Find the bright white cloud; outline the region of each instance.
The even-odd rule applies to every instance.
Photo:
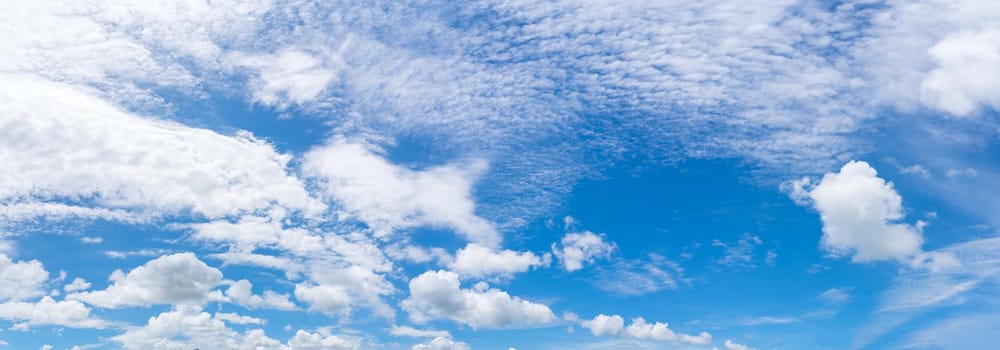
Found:
[[[555,255],[560,261],[566,270],[571,272],[583,268],[584,264],[592,263],[599,258],[608,258],[618,247],[612,242],[605,241],[605,235],[600,235],[587,231],[576,233],[569,233],[564,236],[558,244],[553,244],[552,249]]]
[[[733,342],[728,339],[723,344],[726,350],[754,350],[754,348],[741,344]]]
[[[996,110],[1000,110],[1000,50],[1000,30],[993,29],[974,32],[963,32],[950,35],[929,49],[929,53],[938,66],[927,75],[921,85],[921,100],[926,104],[958,116],[967,115],[975,111],[982,105],[988,106]]]
[[[242,333],[229,328],[225,322],[230,316],[216,317],[195,307],[182,306],[150,318],[144,327],[130,329],[122,334],[112,337],[113,341],[120,343],[125,350],[168,350],[201,348],[202,349],[283,349],[281,342],[266,336],[261,329],[252,329]]]
[[[246,325],[252,324],[259,325],[263,325],[267,323],[264,319],[232,313],[217,312],[214,316],[217,319],[222,320],[226,322],[231,324]]]
[[[508,276],[534,268],[549,265],[551,259],[549,255],[540,257],[531,252],[518,252],[510,250],[502,250],[498,251],[470,242],[465,248],[459,249],[453,261],[449,266],[451,270],[463,276],[476,277],[481,277],[497,275],[502,276]]]
[[[91,286],[91,284],[85,280],[81,278],[75,278],[71,283],[67,284],[63,287],[65,291],[70,293],[89,289]]]
[[[301,181],[285,172],[290,156],[276,152],[272,146],[244,132],[229,136],[155,119],[139,117],[124,111],[107,102],[67,85],[28,76],[4,74],[0,77],[5,83],[0,88],[0,158],[5,165],[0,174],[5,180],[0,186],[0,199],[5,199],[5,212],[24,206],[38,208],[22,213],[31,216],[93,215],[114,220],[129,216],[160,215],[189,211],[209,217],[232,215],[244,212],[269,209],[275,206],[312,213],[322,209],[322,204],[310,198]],[[75,199],[108,211],[103,213],[87,210],[64,210],[75,206],[58,203],[65,199]],[[52,203],[63,206],[55,207],[38,206]],[[46,208],[59,209],[49,213]]]
[[[40,261],[35,260],[14,262],[6,255],[0,253],[0,285],[4,286],[0,290],[0,301],[14,300],[16,301],[34,297],[40,296],[45,294],[44,285],[47,280],[49,275]]]
[[[808,197],[819,214],[823,223],[822,246],[836,254],[853,254],[852,261],[857,262],[892,259],[905,259],[920,253],[923,240],[921,229],[923,224],[919,222],[915,225],[898,222],[904,217],[901,197],[895,190],[892,184],[878,177],[877,171],[865,162],[853,161],[844,165],[838,173],[827,173],[815,187],[808,191]]]
[[[233,303],[252,309],[267,309],[290,310],[296,309],[295,304],[290,301],[288,294],[280,294],[270,290],[266,290],[263,295],[257,295],[252,293],[252,283],[245,279],[231,283],[225,292],[225,296],[231,299]]]
[[[357,307],[369,308],[379,316],[390,317],[395,313],[380,297],[391,293],[395,290],[384,276],[372,270],[357,265],[344,268],[332,268],[320,265],[314,265],[309,272],[310,282],[299,283],[295,287],[294,295],[299,300],[309,304],[309,310],[321,312],[325,314],[347,316]]]
[[[583,320],[580,325],[590,330],[594,336],[606,336],[625,337],[638,340],[651,340],[676,344],[707,345],[711,342],[711,335],[705,331],[697,335],[692,335],[677,333],[670,329],[667,323],[658,322],[651,324],[647,323],[643,317],[635,317],[628,326],[624,326],[624,319],[618,315],[607,315],[601,314],[590,320]]]
[[[83,303],[73,300],[56,301],[49,296],[45,296],[36,302],[25,302],[11,301],[0,303],[0,319],[15,321],[15,327],[44,326],[59,326],[77,328],[105,328],[109,326],[105,321],[92,317],[90,310]]]
[[[594,336],[619,336],[625,327],[624,319],[618,315],[609,315],[599,314],[592,319],[583,321],[582,326],[589,329]]]
[[[288,350],[347,350],[360,349],[359,342],[355,339],[329,334],[312,333],[304,330],[298,330],[294,336],[288,342]]]
[[[394,336],[401,336],[423,338],[436,338],[441,337],[450,338],[451,336],[448,331],[424,329],[418,329],[408,326],[395,326],[390,328],[389,333]]]
[[[548,324],[557,319],[548,306],[514,297],[503,291],[491,288],[482,281],[472,289],[461,289],[459,275],[453,272],[440,270],[442,271],[428,271],[410,280],[409,284],[410,296],[402,302],[402,307],[410,314],[410,318],[419,323],[434,319],[446,318],[476,328],[498,328],[538,326]]]
[[[424,344],[418,344],[411,347],[411,350],[469,350],[470,348],[466,343],[459,341],[452,340],[450,337],[436,337],[429,342]]]
[[[115,308],[125,306],[140,306],[156,304],[169,304],[200,305],[209,300],[210,291],[220,283],[223,275],[220,271],[207,265],[191,253],[181,253],[159,257],[126,273],[118,269],[108,278],[112,283],[107,289],[88,292],[80,292],[69,294],[67,298],[83,301],[95,306],[107,308]]]
[[[337,66],[342,65],[335,57],[327,57],[333,60],[325,62],[321,57],[297,49],[287,49],[272,55],[246,55],[236,54],[229,58],[232,65],[239,67],[246,67],[254,69],[258,72],[257,77],[252,84],[252,96],[253,100],[265,105],[274,105],[282,108],[287,107],[289,103],[301,104],[315,99],[338,75]]]
[[[476,215],[472,191],[474,182],[486,168],[486,163],[480,160],[464,163],[444,165],[418,171],[389,163],[365,145],[336,140],[328,145],[311,150],[304,157],[303,169],[306,174],[322,180],[322,187],[327,196],[341,204],[348,215],[363,221],[379,235],[387,235],[395,229],[423,226],[451,228],[469,240],[487,246],[496,246],[502,240],[492,223]]]

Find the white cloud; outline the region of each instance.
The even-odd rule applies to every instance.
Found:
[[[426,329],[426,330],[417,329],[409,326],[397,326],[395,325],[390,328],[389,333],[394,336],[401,336],[423,338],[434,338],[441,337],[450,338],[451,336],[448,331]]]
[[[109,278],[112,283],[107,289],[88,292],[78,292],[67,295],[68,299],[80,300],[99,307],[112,308],[135,305],[140,306],[156,304],[174,304],[199,305],[208,301],[210,291],[222,281],[222,272],[207,265],[191,253],[180,253],[160,257],[134,269],[126,274],[120,270],[116,270]]]
[[[844,165],[838,173],[827,173],[815,187],[808,191],[808,197],[819,214],[823,223],[822,246],[836,254],[853,254],[852,261],[857,262],[892,259],[902,260],[920,253],[923,240],[921,229],[923,224],[919,222],[915,225],[897,222],[904,217],[901,198],[891,184],[878,177],[875,169],[865,162],[853,161]]]
[[[249,316],[241,315],[234,313],[228,313],[218,312],[214,314],[214,318],[224,321],[231,324],[247,325],[252,324],[259,325],[263,325],[267,323],[265,319],[258,318]]]
[[[499,244],[501,238],[492,223],[476,215],[472,189],[475,181],[486,168],[486,162],[479,160],[440,166],[418,171],[390,163],[364,145],[336,139],[328,145],[311,150],[304,157],[303,171],[308,175],[322,180],[322,187],[327,196],[341,204],[347,214],[364,222],[382,237],[396,229],[423,226],[441,227],[453,229],[470,241],[491,247]]]
[[[321,57],[296,49],[286,49],[272,55],[252,55],[234,54],[228,58],[232,65],[239,67],[246,67],[254,69],[258,72],[257,77],[252,82],[252,97],[254,101],[267,105],[274,105],[282,108],[287,107],[289,103],[301,104],[315,99],[339,74],[337,66],[342,65],[339,59],[327,55],[332,61],[325,61]]]
[[[299,329],[294,336],[288,342],[288,350],[344,350],[361,349],[357,340],[335,335],[327,334],[313,333]]]
[[[727,339],[724,343],[724,347],[728,350],[754,350],[754,348],[749,347],[745,345],[740,344],[730,341],[732,340]]]
[[[251,281],[244,279],[231,283],[225,292],[225,296],[231,299],[233,303],[252,309],[267,309],[290,310],[296,309],[295,304],[290,301],[288,294],[280,294],[270,290],[265,290],[263,296],[253,294]]]
[[[459,341],[452,340],[450,337],[437,337],[425,344],[418,344],[411,347],[411,350],[469,350],[470,348],[466,343]]]
[[[25,302],[11,301],[0,303],[0,319],[6,319],[16,322],[14,327],[40,326],[47,325],[77,328],[105,328],[109,325],[105,321],[92,317],[90,310],[83,303],[73,300],[54,301],[50,296],[45,296],[36,302]]]
[[[166,350],[199,348],[204,349],[281,349],[282,345],[278,340],[267,337],[261,329],[253,329],[240,333],[227,327],[225,321],[229,316],[216,317],[195,307],[182,306],[150,318],[144,327],[130,329],[122,334],[111,337],[113,341],[120,343],[125,350]]]
[[[103,239],[100,237],[86,237],[86,236],[80,238],[81,243],[86,244],[99,244],[103,242]]]
[[[820,300],[829,304],[836,305],[843,304],[851,300],[851,288],[832,288],[827,290],[820,294],[817,298]]]
[[[330,268],[329,266],[313,265],[309,272],[310,282],[299,283],[295,287],[294,295],[297,299],[309,304],[309,310],[321,312],[328,315],[338,315],[347,316],[358,306],[372,309],[378,316],[391,317],[394,312],[380,297],[392,293],[395,289],[383,276],[370,269],[357,265],[344,268]]]
[[[667,323],[658,322],[651,324],[647,323],[643,317],[635,317],[628,326],[624,326],[624,319],[618,315],[607,315],[601,314],[590,320],[584,320],[580,323],[582,327],[589,329],[594,336],[604,336],[625,337],[638,340],[652,340],[677,344],[706,345],[711,343],[711,334],[704,332],[697,335],[692,335],[677,333],[670,329]]]
[[[582,321],[582,326],[589,329],[594,336],[619,336],[625,327],[624,319],[618,315],[609,315],[599,314],[591,320]]]
[[[764,244],[758,236],[745,233],[733,244],[728,244],[718,240],[712,241],[712,246],[719,247],[725,249],[724,256],[718,260],[718,263],[729,266],[738,266],[751,268],[756,267],[754,260],[754,252],[757,247]]]
[[[1000,72],[1000,30],[992,29],[972,32],[961,32],[950,35],[936,44],[927,51],[938,66],[926,75],[921,85],[921,100],[926,104],[958,116],[965,116],[975,111],[982,105],[988,106],[996,110],[1000,110]]]
[[[508,276],[534,268],[549,265],[551,258],[547,255],[540,257],[531,252],[519,252],[508,250],[495,251],[489,248],[470,242],[465,248],[459,249],[453,261],[449,266],[451,270],[463,276],[476,277],[483,277],[495,275]]]
[[[599,258],[608,258],[618,247],[612,242],[607,242],[604,235],[600,235],[587,231],[567,234],[561,239],[559,247],[553,243],[552,248],[555,255],[561,262],[566,271],[575,271],[583,268],[584,264],[592,263]]]
[[[949,178],[954,178],[964,176],[974,177],[978,175],[978,171],[973,168],[966,168],[964,169],[948,169],[946,172],[946,176]]]
[[[865,347],[886,333],[898,328],[918,316],[929,313],[936,313],[943,316],[935,318],[938,322],[945,323],[956,321],[975,314],[988,317],[1000,317],[1000,310],[994,306],[992,296],[1000,292],[997,287],[1000,280],[1000,238],[987,238],[960,243],[926,253],[944,255],[956,260],[952,263],[937,269],[928,269],[921,266],[901,269],[899,273],[893,280],[890,287],[880,294],[876,312],[854,337],[851,347],[858,348]],[[948,338],[939,338],[924,345],[947,348]],[[971,313],[959,311],[971,307],[976,310]],[[909,331],[900,329],[901,334],[905,335]]]
[[[647,259],[619,259],[610,264],[596,268],[592,277],[589,281],[595,287],[602,290],[622,295],[631,296],[647,294],[663,290],[676,288],[680,285],[690,284],[690,280],[684,276],[684,269],[677,263],[655,254],[649,254]]]
[[[0,301],[12,300],[16,301],[34,297],[40,296],[45,294],[44,285],[47,280],[49,275],[42,264],[36,260],[15,262],[5,255],[0,254],[0,285],[4,286],[0,290]]]
[[[301,181],[285,172],[290,156],[276,152],[272,146],[244,132],[229,136],[155,119],[140,117],[124,111],[107,102],[64,84],[27,76],[4,74],[0,77],[5,82],[0,90],[0,157],[6,165],[0,173],[5,180],[0,186],[0,199],[5,199],[4,207],[30,206],[41,209],[23,212],[33,216],[99,214],[108,219],[138,218],[185,212],[214,217],[279,207],[311,213],[322,210],[322,204],[310,198]],[[66,210],[80,206],[60,203],[66,198],[85,203],[84,210]],[[58,209],[53,212],[41,211],[47,208]],[[108,212],[92,212],[101,208]],[[59,207],[40,205],[55,204]]]
[[[68,284],[63,287],[65,291],[70,293],[89,289],[91,286],[91,284],[85,280],[81,278],[75,278],[72,282]]]
[[[442,271],[428,271],[410,280],[409,284],[410,296],[401,303],[404,310],[408,312],[412,320],[419,323],[432,319],[446,318],[476,328],[498,328],[538,326],[548,324],[556,320],[555,316],[547,306],[511,296],[506,292],[488,287],[485,283],[481,282],[472,289],[461,289],[459,275],[453,272],[440,270]]]

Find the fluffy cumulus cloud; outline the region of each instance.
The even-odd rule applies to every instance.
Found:
[[[0,175],[6,179],[0,187],[0,214],[10,219],[78,216],[108,219],[137,220],[143,217],[189,211],[209,218],[271,208],[276,204],[289,209],[312,213],[323,208],[321,204],[310,198],[299,179],[285,172],[289,156],[276,152],[270,145],[246,133],[230,136],[156,119],[139,117],[97,97],[68,85],[29,76],[3,73],[0,91],[0,160],[6,165]]]
[[[466,343],[459,341],[455,341],[448,337],[437,337],[426,343],[414,345],[410,350],[468,350],[471,348]]]
[[[45,294],[44,285],[48,278],[48,273],[40,262],[36,260],[26,261],[14,261],[4,254],[0,254],[0,285],[4,286],[0,291],[0,301],[13,300],[22,300],[28,298],[40,296]]]
[[[314,333],[303,330],[298,330],[294,336],[288,342],[287,350],[347,350],[360,349],[360,342],[355,339],[331,334],[324,332],[318,332]]]
[[[732,340],[727,339],[724,343],[723,345],[725,349],[730,350],[754,350],[754,348],[741,344],[733,342]]]
[[[330,315],[338,315],[347,316],[356,308],[366,308],[381,316],[390,317],[394,315],[394,310],[380,298],[395,291],[394,287],[386,280],[384,275],[357,265],[344,268],[332,268],[325,266],[318,265],[313,267],[309,273],[310,281],[300,283],[295,286],[294,294],[297,299],[309,305],[308,309]]]
[[[295,304],[289,300],[288,294],[280,294],[270,290],[266,290],[263,295],[259,295],[253,294],[252,287],[252,283],[246,279],[242,279],[229,285],[225,292],[225,296],[229,298],[234,303],[252,309],[256,309],[260,308],[267,309],[290,310],[296,309]]]
[[[548,254],[540,257],[531,252],[519,252],[508,250],[495,251],[491,249],[471,242],[464,249],[459,249],[453,261],[449,266],[451,270],[464,276],[481,277],[494,275],[507,276],[526,271],[532,268],[549,265],[551,258]]]
[[[57,301],[46,295],[36,302],[25,302],[11,301],[0,303],[0,318],[15,322],[15,328],[34,326],[57,326],[77,328],[108,328],[108,323],[92,316],[89,308],[81,302],[73,300],[67,300]]]
[[[477,328],[494,328],[527,327],[545,325],[553,322],[557,319],[548,306],[514,297],[503,291],[492,288],[481,282],[472,289],[461,289],[459,275],[453,272],[443,271],[428,271],[412,279],[409,283],[410,296],[402,302],[402,308],[410,313],[410,318],[417,322],[423,322],[433,319],[448,319]]]
[[[658,322],[651,324],[641,317],[635,317],[626,328],[623,317],[616,315],[609,315],[600,314],[589,320],[583,320],[580,325],[589,329],[594,336],[603,336],[624,337],[639,340],[650,340],[677,344],[700,345],[707,345],[711,343],[712,336],[708,332],[703,332],[696,335],[677,333],[670,329],[667,323]]]
[[[599,258],[606,258],[610,257],[617,247],[613,242],[608,242],[603,235],[596,234],[588,231],[574,233],[569,233],[564,236],[558,244],[553,244],[552,249],[556,257],[558,258],[565,270],[570,272],[582,269],[586,263],[592,263]]]
[[[116,270],[108,279],[113,283],[104,290],[67,294],[67,298],[78,300],[100,307],[109,308],[138,305],[169,304],[200,305],[209,300],[210,291],[222,281],[222,272],[207,265],[191,253],[181,253],[159,257],[126,273]]]
[[[144,327],[134,328],[111,338],[125,349],[131,350],[146,349],[164,350],[171,349],[191,349],[195,348],[210,349],[280,349],[284,347],[278,340],[268,337],[261,329],[252,329],[242,333],[235,331],[226,325],[225,317],[221,318],[216,317],[195,307],[188,307],[182,306],[150,318]]]
[[[465,163],[444,165],[422,170],[414,170],[390,163],[364,144],[335,140],[331,144],[312,150],[304,156],[304,173],[322,180],[324,193],[342,205],[346,214],[361,220],[381,235],[389,234],[393,229],[429,226],[453,229],[470,241],[494,247],[500,242],[500,237],[493,224],[475,213],[475,203],[472,197],[472,187],[476,179],[486,168],[486,162],[477,160]]]
[[[950,35],[929,49],[929,53],[938,66],[928,74],[921,84],[921,98],[924,103],[958,116],[967,115],[977,110],[981,105],[1000,110],[1000,72],[1000,28],[973,32],[961,32]]]
[[[921,252],[921,246],[924,241],[921,230],[923,224],[919,221],[914,225],[898,222],[905,217],[901,197],[895,190],[892,184],[879,177],[877,171],[866,162],[853,161],[844,165],[839,172],[826,174],[817,185],[807,190],[799,187],[799,195],[811,200],[813,207],[819,212],[823,227],[822,246],[836,254],[852,254],[852,261],[859,262],[892,259],[906,259]]]

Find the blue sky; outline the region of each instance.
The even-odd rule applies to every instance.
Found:
[[[726,349],[981,349],[1000,341],[991,329],[1000,319],[1000,246],[995,189],[1000,185],[1000,5],[982,1],[508,1],[504,2],[114,1],[73,0],[10,3],[0,15],[0,288],[0,348],[23,349]]]

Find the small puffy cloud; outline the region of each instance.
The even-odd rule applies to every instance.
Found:
[[[307,175],[321,180],[323,193],[343,206],[346,213],[365,223],[379,235],[388,235],[393,229],[426,226],[453,229],[469,241],[492,247],[498,245],[501,239],[493,224],[475,213],[475,203],[472,197],[473,184],[486,169],[486,162],[481,160],[439,166],[419,171],[390,163],[365,145],[337,140],[328,145],[311,150],[304,156],[303,169]]]
[[[616,315],[609,315],[600,314],[593,319],[580,321],[581,326],[590,330],[594,336],[602,336],[625,337],[638,340],[651,340],[676,344],[707,345],[711,342],[711,334],[704,332],[697,335],[692,335],[677,333],[670,329],[667,323],[659,322],[648,324],[643,317],[635,317],[629,325],[625,326],[623,317]]]
[[[288,342],[288,350],[351,350],[360,348],[359,340],[336,335],[328,334],[314,333],[303,330],[298,330],[294,336]]]
[[[86,290],[92,287],[90,283],[83,279],[78,277],[79,278],[75,278],[72,282],[64,286],[64,290],[69,293]]]
[[[83,303],[73,300],[54,301],[50,296],[45,296],[36,302],[22,302],[12,301],[0,303],[0,318],[15,322],[15,326],[23,327],[41,325],[61,326],[75,328],[104,328],[108,326],[106,322],[92,317],[89,309]]]
[[[877,171],[866,162],[853,161],[844,165],[838,173],[828,173],[812,189],[807,191],[807,195],[813,206],[819,212],[823,225],[822,247],[836,254],[853,254],[852,261],[859,262],[894,259],[902,260],[913,256],[921,252],[921,246],[924,241],[921,230],[923,223],[919,222],[915,225],[897,222],[904,217],[901,198],[891,184],[879,177]]]
[[[957,116],[966,116],[976,111],[981,106],[987,106],[1000,111],[1000,72],[1000,30],[991,29],[979,31],[965,31],[949,35],[928,50],[928,52],[936,64],[936,68],[927,74],[921,85],[921,99],[923,103]]]
[[[599,314],[591,320],[583,322],[582,326],[589,329],[594,336],[616,336],[620,335],[625,326],[624,319],[618,315],[609,315]]]
[[[80,300],[99,307],[112,308],[135,305],[174,304],[200,305],[207,301],[211,290],[222,281],[222,273],[218,270],[208,266],[191,253],[181,253],[160,257],[134,269],[127,274],[117,269],[109,278],[112,283],[106,290],[73,293],[68,295],[68,299]]]
[[[523,272],[535,267],[546,266],[550,263],[551,259],[548,254],[540,257],[531,252],[518,252],[510,250],[502,250],[498,251],[470,242],[465,248],[459,249],[453,261],[450,265],[451,270],[465,276],[476,277],[493,276],[491,275],[509,276],[519,272]]]
[[[558,244],[553,244],[551,248],[566,270],[571,272],[583,268],[585,263],[592,263],[598,258],[608,258],[618,247],[612,242],[606,241],[604,235],[600,235],[587,231],[576,233],[569,233],[564,236]]]
[[[728,339],[723,344],[726,350],[753,350],[755,349],[745,345],[744,345],[733,342]]]
[[[111,340],[120,343],[125,350],[148,350],[199,349],[282,349],[282,344],[277,340],[267,337],[261,329],[253,329],[240,333],[227,327],[226,320],[232,320],[231,314],[220,317],[215,317],[197,307],[179,306],[173,310],[165,312],[150,318],[145,326],[131,329],[122,334],[112,337]]]
[[[235,304],[246,307],[250,309],[267,309],[290,310],[296,309],[295,304],[290,301],[288,294],[280,294],[270,290],[266,290],[262,296],[253,294],[251,281],[244,279],[231,283],[225,293],[225,296],[229,298]]]
[[[548,306],[514,297],[503,291],[491,288],[482,281],[472,289],[461,289],[459,275],[453,272],[440,270],[442,271],[428,271],[412,279],[409,283],[410,296],[402,302],[403,309],[407,311],[415,322],[421,323],[431,319],[445,318],[476,328],[500,328],[537,326],[551,323],[557,319]]]
[[[0,290],[0,301],[11,300],[21,300],[39,296],[45,294],[44,285],[49,275],[42,264],[37,260],[13,262],[7,255],[0,254],[0,285],[4,286]]]
[[[459,341],[452,340],[450,337],[437,337],[427,343],[414,345],[410,350],[469,350],[470,348],[466,343]]]

